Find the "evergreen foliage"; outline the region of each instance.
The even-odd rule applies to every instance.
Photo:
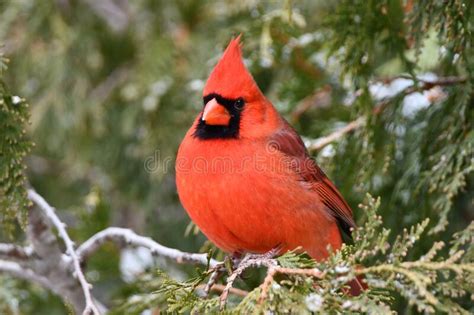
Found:
[[[212,252],[219,261],[225,257],[197,231],[184,236],[189,220],[177,200],[173,169],[178,143],[202,106],[201,93],[204,81],[231,37],[243,32],[245,61],[264,93],[304,137],[312,154],[352,206],[359,228],[354,231],[354,241],[324,262],[313,262],[304,255],[289,253],[276,259],[280,267],[322,271],[323,277],[276,274],[261,297],[267,269],[248,270],[235,284],[248,295],[230,293],[225,313],[295,312],[436,313],[474,313],[473,299],[474,227],[473,189],[474,177],[474,4],[467,0],[435,1],[390,0],[288,1],[199,1],[105,1],[106,12],[92,1],[0,1],[0,50],[10,59],[7,72],[4,58],[0,60],[0,242],[23,241],[23,232],[15,222],[25,225],[27,209],[25,166],[28,180],[58,211],[78,244],[109,225],[127,226],[170,247],[191,251]],[[209,277],[209,270],[152,258],[138,251],[121,252],[108,243],[84,265],[89,282],[94,283],[94,292],[115,314],[134,313],[156,308],[172,312],[219,312],[219,291],[204,299],[202,289]],[[0,312],[10,314],[62,314],[68,311],[59,298],[27,283],[0,275]],[[349,279],[362,274],[371,289],[354,298],[344,293]],[[356,121],[353,129],[320,149],[318,139]],[[133,261],[134,267],[145,265],[137,275],[130,276],[125,265],[130,256],[144,258]],[[30,138],[36,145],[30,154]],[[369,192],[380,199],[365,196]],[[225,284],[226,275],[218,283]]]
[[[421,238],[425,236],[428,219],[406,230],[390,245],[388,241],[390,231],[383,227],[382,218],[377,214],[381,202],[368,195],[366,203],[360,207],[367,213],[367,222],[354,232],[354,244],[345,246],[326,261],[317,263],[309,259],[304,255],[291,252],[278,258],[278,264],[283,267],[300,269],[315,268],[323,273],[321,277],[315,279],[307,276],[293,275],[272,281],[266,293],[262,296],[263,286],[257,287],[244,298],[236,301],[227,308],[226,312],[240,314],[258,314],[266,312],[308,314],[312,312],[357,312],[381,314],[393,314],[394,293],[401,295],[420,312],[425,313],[444,312],[452,314],[466,314],[470,313],[459,304],[463,297],[469,297],[473,293],[472,278],[474,271],[474,261],[465,253],[472,251],[474,247],[473,223],[451,242],[451,250],[444,255],[440,252],[446,244],[441,241],[435,242],[427,252],[416,255],[411,254]],[[139,281],[138,287],[145,293],[132,295],[119,311],[129,314],[138,314],[142,311],[153,306],[179,313],[185,312],[198,313],[217,312],[219,308],[219,298],[202,299],[196,291],[198,287],[206,278],[206,273],[198,274],[195,278],[182,282],[174,280],[162,271],[143,276]],[[358,296],[348,296],[346,290],[348,281],[358,275],[363,275],[370,289]],[[411,256],[416,258],[407,260]]]
[[[19,96],[11,95],[2,79],[3,73],[6,69],[6,61],[0,54],[0,129],[2,134],[0,138],[0,206],[2,210],[0,213],[0,227],[4,230],[4,235],[9,236],[13,230],[16,220],[24,226],[26,223],[26,210],[29,204],[26,194],[25,186],[26,180],[24,173],[25,166],[23,160],[30,150],[31,144],[26,135],[26,127],[29,117],[28,106]]]

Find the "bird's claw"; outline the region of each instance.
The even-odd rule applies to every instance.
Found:
[[[234,255],[233,261],[233,265],[236,267],[235,269],[242,267],[242,266],[253,265],[256,263],[267,264],[265,265],[271,264],[275,264],[275,262],[273,258],[279,254],[281,250],[282,246],[277,246],[265,253],[261,254],[248,253],[242,258],[237,260]]]

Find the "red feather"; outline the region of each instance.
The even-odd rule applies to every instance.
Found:
[[[208,238],[223,250],[231,253],[240,252],[264,253],[278,246],[282,252],[300,247],[314,258],[320,260],[327,257],[329,245],[335,250],[340,248],[342,241],[339,225],[346,232],[353,226],[352,211],[336,188],[308,154],[301,139],[291,126],[282,118],[273,106],[265,97],[244,65],[241,56],[239,38],[231,42],[209,77],[203,92],[204,99],[209,102],[216,97],[222,106],[230,106],[235,99],[242,99],[245,104],[241,111],[226,107],[232,119],[238,119],[238,133],[228,133],[231,137],[218,138],[220,127],[224,135],[226,126],[206,126],[201,119],[202,113],[198,115],[179,148],[176,167],[176,180],[180,200],[191,218]],[[195,130],[204,126],[215,133],[213,137],[199,138]]]
[[[284,120],[284,126],[271,137],[270,141],[276,145],[276,147],[291,159],[291,163],[294,167],[294,171],[300,176],[302,181],[308,184],[308,188],[317,192],[329,212],[337,219],[341,229],[349,236],[351,233],[350,229],[355,227],[355,223],[353,219],[352,210],[335,186],[315,162],[309,155],[305,146],[301,138],[291,126]]]

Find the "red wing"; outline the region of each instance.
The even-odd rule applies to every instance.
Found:
[[[330,212],[337,220],[340,227],[347,235],[351,235],[350,229],[355,226],[351,208],[344,199],[335,186],[319,167],[313,159],[309,155],[301,138],[291,126],[285,121],[285,126],[270,139],[271,143],[280,151],[287,155],[291,160],[291,165],[294,166],[295,171],[300,175],[302,180],[308,183],[310,188],[318,193],[322,201]]]

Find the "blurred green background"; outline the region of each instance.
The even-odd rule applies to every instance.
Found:
[[[206,79],[230,39],[237,34],[243,34],[245,61],[264,93],[305,138],[314,139],[325,135],[359,116],[370,113],[383,86],[373,81],[403,74],[457,75],[470,76],[470,67],[462,56],[472,54],[472,48],[459,51],[462,40],[439,36],[439,27],[431,22],[418,25],[406,17],[410,13],[401,0],[366,4],[362,1],[200,1],[58,0],[54,1],[0,0],[0,50],[10,61],[4,79],[13,93],[27,99],[32,113],[27,133],[36,145],[27,159],[27,176],[32,186],[59,210],[76,240],[80,242],[107,226],[129,227],[168,246],[188,251],[206,250],[205,239],[201,234],[185,233],[189,219],[179,203],[174,181],[174,160],[179,143],[202,106],[201,93]],[[369,120],[369,126],[314,154],[317,160],[353,207],[358,221],[364,216],[356,207],[367,191],[382,197],[384,223],[397,235],[402,229],[427,217],[432,217],[432,226],[449,221],[447,228],[432,239],[441,239],[464,227],[473,219],[472,188],[472,170],[464,173],[464,184],[454,188],[443,182],[472,164],[472,143],[470,98],[459,106],[463,91],[447,87],[448,99],[431,106],[415,105],[411,115],[403,99],[396,99],[386,114]],[[112,245],[107,245],[87,264],[87,274],[98,296],[111,305],[121,295],[124,282],[119,266],[120,252]],[[45,314],[64,313],[60,300],[42,291],[14,295],[24,313]],[[467,158],[462,156],[445,178],[438,180],[434,168],[443,153],[443,141],[459,147],[467,148]],[[191,268],[159,260],[160,265],[178,278],[186,278]],[[438,186],[451,187],[454,192],[448,201]],[[459,129],[470,134],[458,139]],[[363,95],[352,102],[355,90]],[[444,132],[454,138],[438,137]]]

